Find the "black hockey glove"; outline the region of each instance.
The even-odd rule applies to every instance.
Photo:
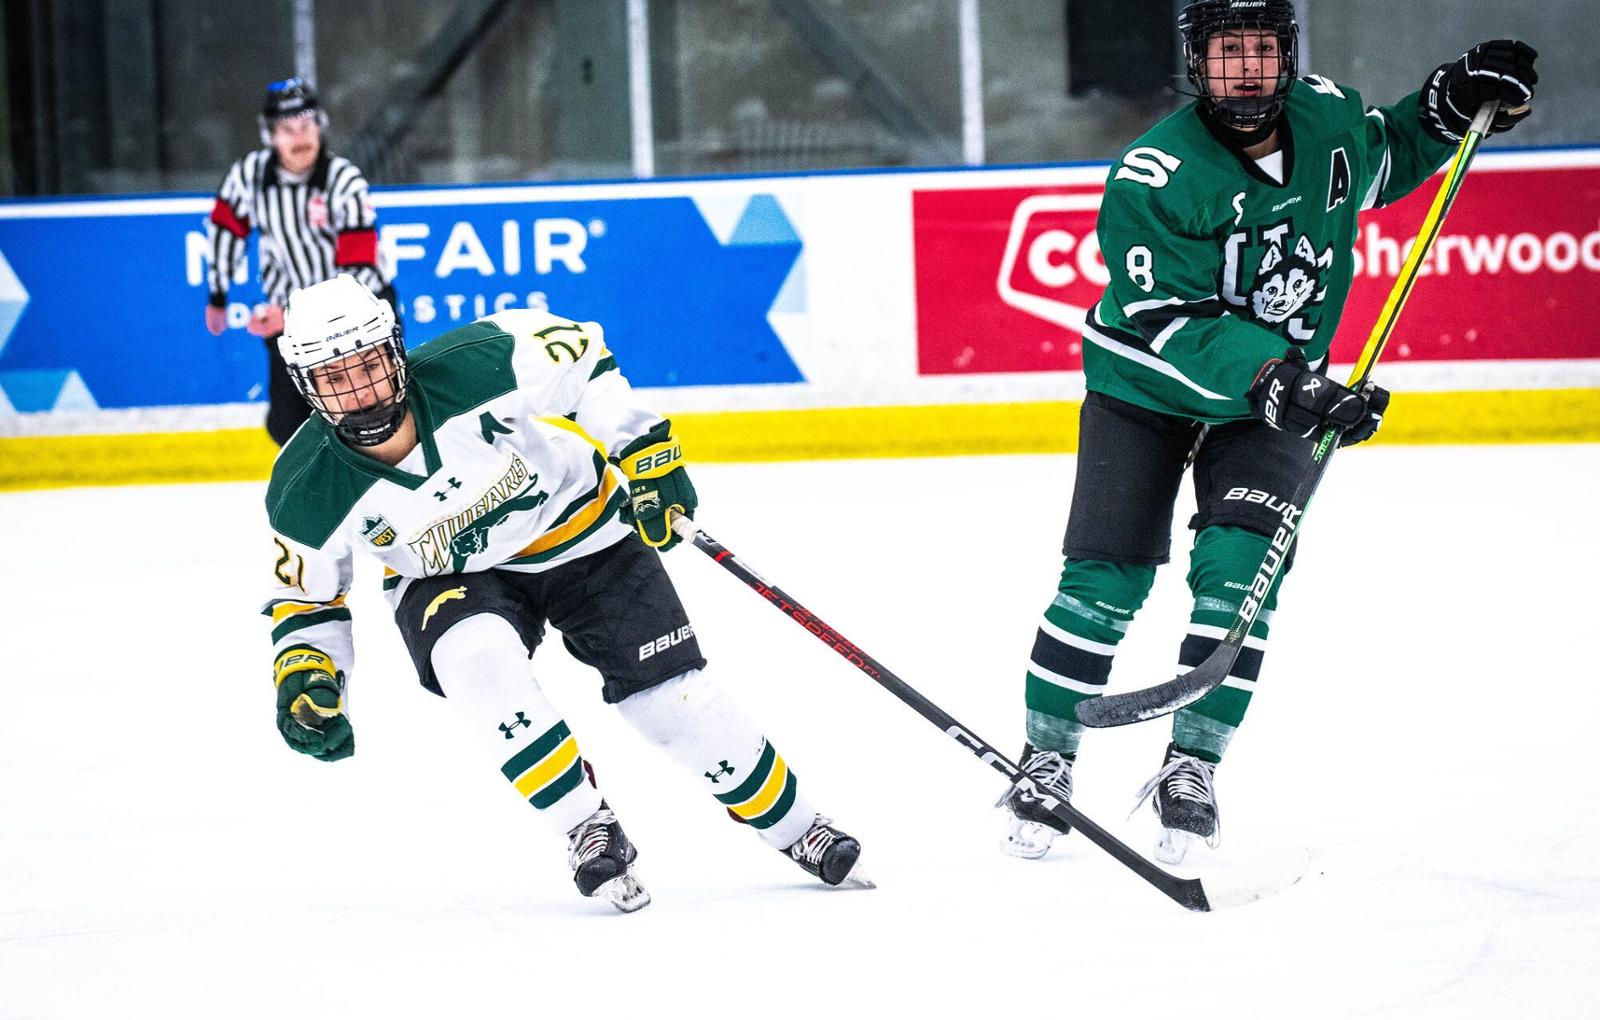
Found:
[[[279,656],[275,669],[277,720],[278,729],[288,745],[295,750],[323,761],[335,761],[354,755],[353,729],[343,710],[344,674],[335,670],[329,657],[307,646],[289,650]]]
[[[1272,428],[1309,438],[1331,426],[1344,432],[1367,424],[1369,409],[1367,397],[1309,368],[1303,352],[1297,347],[1292,347],[1283,358],[1270,360],[1262,368],[1248,393],[1248,398],[1253,412]],[[1370,437],[1377,427],[1375,423],[1354,442]],[[1388,394],[1384,392],[1381,404],[1386,407]]]
[[[1524,42],[1510,40],[1496,40],[1477,45],[1454,62],[1442,65],[1429,75],[1419,96],[1418,115],[1424,130],[1436,140],[1455,144],[1461,141],[1479,107],[1486,102],[1497,101],[1502,105],[1491,123],[1490,134],[1508,131],[1530,113],[1526,107],[1533,97],[1538,78],[1534,65],[1538,53]]]
[[[1367,405],[1365,417],[1355,425],[1346,430],[1341,437],[1339,446],[1352,446],[1370,439],[1378,430],[1390,399],[1390,392],[1370,381],[1361,387],[1359,392],[1366,400]]]
[[[629,444],[618,454],[618,463],[629,480],[629,502],[622,509],[623,520],[634,525],[644,542],[662,553],[679,544],[680,536],[670,528],[670,511],[674,510],[692,519],[698,502],[695,490],[683,465],[681,446],[670,434],[670,421],[664,423]]]

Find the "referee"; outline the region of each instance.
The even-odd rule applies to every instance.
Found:
[[[209,296],[204,323],[213,335],[221,335],[227,325],[226,308],[229,284],[242,269],[250,231],[260,232],[259,252],[264,300],[247,324],[249,332],[264,339],[269,361],[269,405],[266,427],[273,440],[282,447],[311,412],[289,379],[276,342],[283,329],[283,310],[291,293],[343,273],[354,277],[399,311],[390,276],[380,261],[375,216],[364,175],[350,160],[327,153],[321,142],[327,118],[312,87],[299,77],[270,83],[260,120],[262,147],[232,164],[223,180],[207,225],[210,249]]]

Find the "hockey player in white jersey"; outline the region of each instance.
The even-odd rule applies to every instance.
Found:
[[[504,311],[449,332],[406,354],[389,307],[348,275],[294,294],[280,347],[296,384],[317,412],[284,447],[273,468],[266,504],[277,547],[274,583],[264,611],[273,621],[278,728],[291,748],[329,762],[351,755],[355,744],[343,697],[354,657],[346,599],[357,549],[383,562],[385,593],[423,686],[459,707],[508,781],[565,836],[578,890],[631,912],[650,901],[631,868],[637,853],[604,798],[572,732],[536,683],[529,660],[552,623],[573,655],[602,674],[604,695],[637,730],[685,767],[735,817],[822,882],[867,884],[855,869],[861,845],[814,810],[788,763],[707,675],[692,626],[656,554],[677,544],[666,515],[673,510],[692,515],[697,501],[668,421],[640,406],[606,346],[601,326],[531,310]]]

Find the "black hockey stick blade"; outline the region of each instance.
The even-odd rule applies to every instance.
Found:
[[[764,598],[770,604],[828,646],[979,759],[1039,799],[1057,819],[1076,830],[1154,888],[1191,911],[1210,911],[1245,904],[1277,893],[1298,881],[1305,869],[1305,862],[1286,861],[1265,873],[1253,868],[1233,877],[1184,878],[1168,873],[1110,834],[1070,804],[1057,800],[1041,789],[1012,762],[804,606],[765,579],[686,517],[672,516],[672,529]]]
[[[1197,701],[1224,681],[1237,658],[1239,646],[1223,642],[1203,662],[1171,680],[1148,688],[1093,698],[1079,703],[1074,710],[1078,720],[1086,726],[1097,728],[1115,727],[1148,720],[1172,713]]]

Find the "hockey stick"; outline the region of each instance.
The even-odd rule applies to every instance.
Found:
[[[1074,710],[1078,720],[1089,727],[1114,727],[1167,715],[1196,701],[1224,682],[1232,669],[1260,609],[1287,560],[1302,517],[1338,445],[1341,430],[1330,426],[1321,436],[1313,452],[1311,465],[1293,492],[1263,560],[1229,630],[1220,644],[1203,662],[1167,682],[1144,689],[1103,696],[1080,702]],[[1388,342],[1426,256],[1436,238],[1499,104],[1491,102],[1481,106],[1458,148],[1407,259],[1377,319],[1348,384],[1351,389],[1360,390]]]
[[[1269,881],[1179,878],[1157,867],[1066,802],[1059,801],[1039,788],[1018,767],[816,615],[763,578],[685,516],[672,515],[672,527],[679,536],[692,543],[778,609],[918,713],[1018,787],[1037,797],[1058,820],[1075,828],[1131,871],[1179,904],[1193,911],[1224,909],[1267,897],[1298,881],[1303,868]]]

